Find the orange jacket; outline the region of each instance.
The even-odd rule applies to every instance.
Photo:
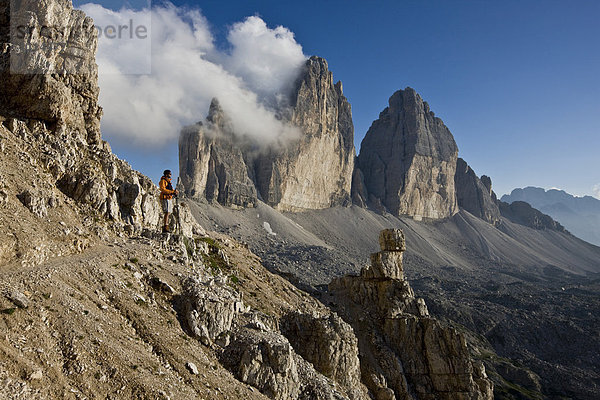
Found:
[[[164,176],[162,176],[160,181],[159,186],[161,192],[160,197],[160,199],[172,199],[173,195],[174,193],[175,195],[175,190],[171,190],[167,188],[167,186],[171,185],[171,179]]]

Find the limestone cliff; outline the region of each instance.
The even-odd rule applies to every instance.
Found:
[[[229,206],[253,206],[258,196],[266,203],[280,210],[295,211],[306,209],[320,209],[349,203],[355,154],[353,139],[353,128],[350,104],[343,94],[341,82],[335,83],[326,61],[322,58],[312,57],[305,63],[291,96],[290,110],[281,110],[282,119],[301,130],[301,137],[283,146],[265,146],[259,143],[249,143],[235,135],[232,129],[214,123],[211,111],[204,126],[185,127],[180,136],[180,172],[187,195],[197,198],[204,198]],[[221,118],[227,118],[221,113]]]
[[[113,155],[108,143],[102,141],[99,128],[102,111],[98,101],[98,70],[95,60],[97,33],[92,20],[82,12],[73,9],[70,0],[28,0],[18,1],[0,0],[0,149],[3,155],[0,164],[1,198],[6,200],[1,208],[0,221],[6,223],[6,234],[12,238],[0,247],[0,260],[20,260],[24,263],[38,263],[55,254],[65,254],[85,248],[90,234],[103,235],[104,224],[92,222],[106,219],[114,221],[109,227],[118,231],[139,232],[144,228],[157,228],[161,213],[158,201],[158,190],[150,179],[135,171],[125,162]],[[63,230],[57,225],[68,219],[76,220],[80,238],[63,237],[55,232]],[[32,230],[41,220],[57,224],[55,230],[41,230],[32,238]],[[74,215],[75,209],[85,214]]]
[[[491,179],[484,175],[480,179],[462,158],[458,158],[455,179],[455,183],[458,205],[462,208],[474,215],[494,225],[500,224],[500,209],[498,208],[496,195],[492,190]]]
[[[493,399],[493,385],[486,375],[484,366],[472,360],[464,336],[452,328],[445,326],[430,316],[424,301],[416,297],[404,275],[402,260],[406,249],[404,234],[398,228],[381,231],[379,238],[381,251],[371,255],[371,265],[362,269],[359,276],[348,276],[334,279],[328,287],[337,301],[343,305],[341,313],[352,325],[358,338],[363,381],[376,399]]]
[[[187,127],[182,130],[179,140],[180,168],[180,177],[185,192],[192,198],[204,198],[210,202],[215,201],[228,206],[253,207],[257,199],[256,189],[248,174],[248,168],[243,156],[241,142],[235,138],[231,124],[216,99],[213,99],[206,122]]]
[[[71,0],[28,0],[20,1],[0,0],[0,80],[2,87],[0,94],[0,115],[11,118],[41,120],[58,130],[70,128],[78,131],[78,135],[88,144],[100,144],[100,119],[102,111],[98,104],[97,66],[95,62],[95,54],[97,46],[97,33],[92,20],[81,11],[72,9]]]
[[[357,166],[363,175],[369,203],[385,207],[394,215],[409,215],[417,219],[424,218],[440,219],[454,215],[458,210],[454,180],[458,150],[452,135],[444,123],[431,112],[428,104],[411,88],[395,92],[389,99],[389,106],[381,112],[378,120],[374,121],[362,142]]]
[[[275,208],[286,211],[295,211],[305,209],[319,209],[349,203],[355,154],[353,141],[354,133],[350,104],[343,94],[341,81],[334,84],[332,72],[328,68],[327,60],[317,57],[311,57],[307,62],[297,82],[292,98],[292,113],[290,122],[301,129],[302,137],[296,142],[282,149],[272,149],[256,161],[256,173],[257,187],[264,201]]]

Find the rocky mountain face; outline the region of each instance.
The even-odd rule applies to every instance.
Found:
[[[355,174],[356,197],[377,207],[384,207],[395,215],[408,215],[417,219],[424,218],[440,219],[454,215],[458,210],[454,179],[458,154],[458,149],[451,133],[441,120],[431,112],[428,104],[411,88],[395,92],[389,99],[389,105],[373,123],[362,142],[357,162],[360,173]]]
[[[458,158],[455,179],[456,192],[458,205],[462,208],[474,215],[494,225],[500,224],[500,209],[498,208],[496,195],[492,190],[492,183],[490,178],[484,175],[480,179],[462,158]]]
[[[548,229],[549,230],[568,233],[562,225],[549,216],[530,206],[528,203],[520,201],[516,201],[509,204],[504,202],[500,201],[499,206],[501,214],[508,219],[518,224],[530,227],[535,229],[542,230]]]
[[[399,230],[390,229],[381,231],[379,238],[381,252],[371,254],[371,265],[362,269],[359,276],[348,276],[334,279],[328,287],[342,306],[340,310],[355,328],[361,345],[361,369],[367,385],[377,399],[450,399],[454,398],[473,399],[493,399],[493,385],[486,375],[484,365],[472,360],[464,337],[453,329],[442,325],[430,316],[424,301],[416,297],[408,282],[404,277],[402,259],[403,253],[406,249],[404,234]]]
[[[78,238],[71,238],[73,230],[65,238],[54,231],[64,231],[59,225],[47,232],[41,231],[31,239],[35,218],[48,218],[57,223],[68,216],[79,219],[71,210],[73,203],[96,214],[98,218],[108,218],[116,223],[113,228],[139,232],[145,228],[154,228],[159,224],[160,212],[157,187],[150,180],[113,155],[108,144],[102,141],[99,128],[102,111],[98,103],[99,92],[95,59],[97,36],[92,20],[73,8],[70,1],[31,1],[13,2],[2,0],[0,4],[0,147],[3,153],[0,175],[0,198],[10,212],[3,214],[3,223],[10,238],[0,246],[0,259],[9,260],[20,259],[24,262],[39,262],[58,252],[63,254],[84,249],[91,233],[103,235],[102,228],[93,226],[94,218],[84,224],[78,222]],[[9,200],[17,198],[24,209]]]
[[[525,202],[556,220],[572,233],[578,237],[591,243],[600,246],[600,200],[594,198],[590,196],[580,197],[573,196],[561,190],[552,189],[548,190],[532,187],[520,189],[514,189],[510,195],[504,195],[501,200],[510,204],[518,201]]]
[[[70,0],[59,0],[10,2],[2,0],[0,4],[2,19],[2,50],[0,68],[2,79],[2,94],[0,100],[0,116],[4,129],[12,134],[16,144],[23,145],[39,164],[39,170],[50,175],[60,191],[80,203],[84,203],[111,219],[140,228],[157,224],[159,211],[155,187],[149,179],[132,170],[130,166],[113,156],[107,143],[102,141],[99,128],[102,110],[98,103],[98,72],[95,60],[97,33],[92,20],[82,12],[73,9]]]
[[[232,125],[215,98],[211,104],[205,125],[201,123],[183,128],[179,140],[180,164],[180,177],[184,192],[193,198],[204,198],[210,202],[215,202],[232,207],[253,207],[257,200],[257,193],[253,182],[249,176],[249,170],[243,155],[242,144],[235,138]]]
[[[297,211],[303,209],[321,209],[350,202],[350,196],[355,153],[353,141],[354,131],[350,105],[343,94],[341,82],[334,83],[332,75],[325,60],[318,57],[311,57],[307,62],[293,94],[291,123],[301,129],[303,134],[299,141],[282,149],[275,149],[257,160],[256,169],[257,186],[264,201],[275,208],[285,211]]]
[[[80,137],[88,144],[101,145],[100,126],[101,109],[98,104],[97,66],[95,62],[97,35],[91,19],[82,12],[72,8],[70,0],[27,0],[18,2],[2,0],[0,4],[0,51],[0,74],[2,85],[0,96],[0,114],[7,118],[28,119],[42,121],[57,131],[76,129]]]
[[[285,113],[287,121],[301,130],[301,137],[285,146],[260,147],[255,143],[247,143],[228,128],[214,123],[212,110],[204,126],[188,127],[183,130],[180,137],[180,171],[187,195],[197,198],[202,198],[230,206],[254,206],[257,197],[276,209],[284,211],[297,211],[307,209],[319,209],[349,203],[354,163],[353,126],[350,106],[343,94],[341,82],[335,83],[326,61],[318,57],[312,57],[306,62],[291,97],[291,110]],[[228,118],[222,114],[221,119]]]

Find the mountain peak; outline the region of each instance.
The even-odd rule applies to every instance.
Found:
[[[431,218],[436,219],[449,217],[458,211],[455,189],[454,178],[458,153],[458,149],[450,130],[429,109],[428,105],[414,89],[408,88],[396,91],[389,99],[389,106],[381,112],[378,120],[374,121],[362,142],[358,163],[363,179],[369,203],[386,207],[394,215],[408,215],[417,218]]]

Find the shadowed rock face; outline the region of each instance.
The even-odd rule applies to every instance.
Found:
[[[253,183],[248,174],[248,168],[242,152],[242,146],[234,137],[232,125],[220,106],[217,100],[213,99],[206,122],[187,127],[182,130],[179,141],[180,163],[180,177],[185,191],[191,198],[205,198],[211,202],[215,201],[230,207],[254,207],[257,200],[257,194]]]
[[[491,179],[485,175],[479,178],[463,159],[458,158],[455,179],[455,183],[458,205],[462,208],[474,215],[494,225],[500,224],[500,211],[497,204],[496,196],[492,190]]]
[[[218,119],[215,113],[217,103],[213,103],[206,123],[185,128],[180,135],[180,173],[187,195],[198,198],[202,197],[229,206],[254,207],[258,193],[263,201],[277,209],[287,211],[298,211],[306,209],[320,209],[349,203],[355,154],[351,108],[342,91],[341,82],[333,84],[333,77],[324,58],[313,57],[306,62],[291,97],[291,112],[285,112],[290,124],[299,128],[302,134],[300,138],[284,147],[270,147],[257,150],[255,145],[242,141],[227,122],[226,114],[218,108]]]
[[[395,92],[389,99],[389,105],[373,123],[362,142],[358,165],[364,177],[364,184],[368,193],[368,201],[375,206],[383,206],[395,215],[407,215],[417,218],[444,218],[455,214],[458,210],[454,182],[458,150],[452,135],[441,119],[435,117],[428,104],[411,88]]]
[[[498,204],[503,217],[507,218],[513,222],[539,230],[551,230],[561,232],[567,232],[564,227],[549,216],[532,207],[528,203],[521,201],[515,201],[510,204],[500,201],[499,200]]]

